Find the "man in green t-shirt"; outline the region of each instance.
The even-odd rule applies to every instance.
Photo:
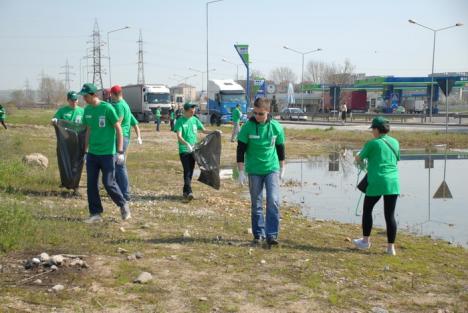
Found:
[[[123,152],[126,153],[130,140],[131,127],[133,126],[137,134],[137,140],[138,144],[142,144],[141,134],[139,129],[138,122],[134,117],[127,103],[122,96],[122,89],[120,85],[115,85],[110,89],[111,99],[111,103],[115,110],[121,124],[123,139]],[[128,172],[126,166],[126,161],[120,164],[116,163],[115,168],[115,175],[117,183],[124,197],[128,201],[130,201],[129,187]]]
[[[160,131],[161,117],[161,110],[159,106],[157,108],[156,106],[155,113],[155,117],[156,131],[158,132]]]
[[[279,195],[280,183],[284,176],[285,170],[285,135],[282,126],[269,115],[270,107],[270,101],[266,98],[259,98],[254,101],[253,115],[242,127],[238,136],[237,161],[239,172],[239,181],[243,186],[246,182],[246,173],[248,174],[250,195],[251,199],[251,214],[252,230],[254,238],[254,243],[259,243],[266,238],[268,245],[274,245],[278,244],[280,199]],[[266,216],[263,215],[262,201],[264,185],[266,190]]]
[[[6,116],[6,112],[3,106],[1,104],[0,107],[0,122],[6,130],[7,128],[7,127],[5,123]]]
[[[122,129],[115,111],[111,104],[101,100],[96,96],[97,89],[95,85],[91,83],[85,83],[79,94],[82,95],[87,105],[84,110],[83,123],[87,127],[85,144],[87,177],[87,190],[90,218],[86,220],[87,224],[102,221],[101,215],[103,211],[98,185],[99,173],[102,172],[102,179],[104,187],[112,200],[120,209],[121,215],[123,220],[128,220],[131,216],[129,206],[122,193],[115,179],[115,157],[119,165],[125,162],[125,156],[123,150],[123,140]],[[117,152],[116,149],[116,139],[117,141]]]
[[[177,134],[180,158],[183,168],[183,175],[184,181],[183,194],[184,198],[190,201],[193,199],[193,194],[191,184],[195,162],[193,154],[194,145],[197,143],[197,135],[199,130],[206,134],[211,133],[203,128],[204,127],[198,118],[194,116],[196,104],[188,103],[184,103],[184,113],[181,117],[177,119],[174,130]]]
[[[78,106],[78,94],[74,91],[69,91],[67,94],[67,99],[68,105],[65,105],[59,108],[52,119],[52,124],[56,124],[58,120],[66,120],[74,123],[81,124],[83,119],[84,109]]]
[[[232,115],[233,128],[231,140],[231,142],[235,142],[236,139],[240,129],[240,120],[242,116],[242,113],[240,109],[240,104],[237,104],[235,108],[232,110],[231,117]]]
[[[174,125],[176,114],[175,115],[175,110],[173,106],[172,105],[169,111],[170,127],[171,132],[174,131]]]

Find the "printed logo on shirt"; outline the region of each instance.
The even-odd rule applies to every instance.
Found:
[[[249,135],[249,139],[260,139],[260,136],[258,135]]]
[[[67,117],[71,117],[71,113],[67,113],[63,116]]]
[[[99,116],[99,126],[100,128],[104,128],[106,125],[105,120],[105,116]]]
[[[75,119],[76,124],[77,123],[81,123],[81,116],[77,116]]]
[[[271,147],[274,147],[276,142],[277,136],[272,136],[271,145]]]
[[[196,125],[192,125],[192,128],[193,132],[197,132],[197,126]]]

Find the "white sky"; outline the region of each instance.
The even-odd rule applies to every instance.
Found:
[[[305,57],[309,60],[341,63],[348,57],[356,67],[356,71],[372,75],[425,76],[430,73],[432,57],[432,32],[407,22],[409,18],[436,29],[460,22],[468,24],[468,1],[464,0],[365,0],[361,1],[333,0],[324,1],[300,0],[225,0],[210,6],[210,68],[216,68],[210,78],[235,78],[236,66],[220,61],[224,58],[236,63],[242,63],[233,47],[236,42],[249,44],[253,69],[260,70],[268,77],[272,69],[279,66],[290,66],[300,78],[301,56],[281,48],[285,45],[305,51],[321,48],[325,50]],[[23,88],[27,78],[34,89],[42,70],[49,76],[60,78],[67,57],[74,73],[71,89],[78,89],[80,84],[80,60],[86,53],[95,18],[98,21],[104,42],[108,31],[129,25],[130,29],[110,34],[113,84],[137,83],[137,59],[139,28],[143,31],[146,82],[174,85],[180,81],[173,75],[186,76],[194,74],[188,67],[206,70],[206,46],[205,1],[199,0],[107,1],[74,1],[44,0],[40,1],[0,0],[0,90]],[[468,25],[438,33],[435,72],[468,71]],[[200,89],[201,75],[187,81]],[[245,67],[239,66],[240,77],[245,77]],[[108,86],[108,75],[103,74],[104,85]],[[107,71],[107,60],[103,60],[103,66]],[[107,55],[107,45],[102,52]]]

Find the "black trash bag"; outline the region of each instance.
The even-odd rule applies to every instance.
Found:
[[[59,120],[54,125],[57,141],[57,147],[56,149],[59,169],[62,187],[69,189],[74,189],[78,188],[84,163],[85,146],[86,126],[63,120]]]
[[[196,161],[199,167],[201,172],[198,181],[214,188],[218,190],[220,189],[220,174],[219,176],[220,168],[221,146],[221,133],[216,131],[209,134],[199,143],[195,146],[193,154]]]

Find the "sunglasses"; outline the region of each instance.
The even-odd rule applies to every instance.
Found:
[[[263,116],[268,113],[264,112],[256,112],[254,111],[253,113],[254,115]]]

